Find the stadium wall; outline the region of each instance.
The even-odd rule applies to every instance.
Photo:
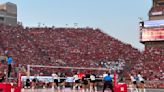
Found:
[[[164,16],[149,16],[149,20],[159,20],[164,19]]]
[[[164,41],[155,42],[154,40],[154,42],[152,41],[148,42],[143,43],[145,44],[145,48],[150,47],[160,48],[164,49]]]

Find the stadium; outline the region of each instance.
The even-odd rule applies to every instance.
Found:
[[[58,91],[65,92],[102,92],[106,81],[104,75],[109,73],[113,79],[111,84],[113,88],[114,92],[164,92],[164,24],[164,0],[152,0],[153,4],[148,14],[149,16],[149,20],[139,22],[140,41],[146,48],[142,51],[134,47],[130,44],[125,43],[118,39],[104,32],[101,28],[83,27],[54,27],[56,26],[48,27],[32,27],[24,26],[19,22],[17,20],[17,5],[9,2],[0,5],[0,64],[0,92],[54,92]],[[131,73],[133,77],[137,77],[137,75],[141,75],[144,80],[143,84],[136,78],[135,81],[137,81],[137,85],[133,83],[130,75]],[[77,75],[79,81],[75,80]],[[113,92],[111,91],[103,91],[106,92]]]

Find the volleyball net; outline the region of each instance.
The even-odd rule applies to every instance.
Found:
[[[109,69],[107,68],[100,68],[78,67],[61,66],[54,66],[38,65],[27,65],[27,72],[26,74],[28,75],[22,76],[22,82],[25,83],[28,78],[31,82],[34,78],[37,78],[37,80],[42,83],[38,83],[40,84],[43,83],[50,84],[50,86],[53,81],[53,79],[52,74],[57,73],[59,77],[58,77],[59,79],[59,83],[60,81],[60,80],[64,79],[66,83],[70,83],[74,82],[73,79],[74,74],[77,73],[86,75],[87,74],[95,74],[96,76],[96,80],[102,81],[102,79],[104,72],[109,72]]]

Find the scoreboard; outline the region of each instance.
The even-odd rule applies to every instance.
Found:
[[[164,41],[164,27],[159,27],[161,28],[142,28],[140,31],[140,40],[141,42],[150,41]]]

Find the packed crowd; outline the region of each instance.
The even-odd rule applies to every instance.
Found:
[[[155,6],[157,7],[152,7],[150,11],[150,13],[153,12],[163,12],[163,10],[164,6]]]
[[[155,7],[152,7],[150,11],[149,10],[149,15],[153,16],[156,15],[163,15],[164,13],[163,12],[164,6],[163,5],[159,5]]]
[[[144,76],[146,80],[160,80],[164,81],[164,66],[164,57],[163,50],[154,48],[148,49],[144,51],[139,51],[138,49],[134,48],[130,45],[122,42],[104,33],[100,29],[88,28],[61,28],[49,27],[40,28],[42,27],[32,28],[24,27],[20,25],[13,27],[0,24],[0,52],[1,54],[7,50],[8,50],[10,55],[12,56],[14,61],[13,63],[14,67],[20,66],[25,66],[29,64],[36,65],[64,66],[79,67],[91,67],[95,68],[100,67],[102,68],[111,67],[114,65],[118,66],[121,70],[125,71],[138,72],[140,71]],[[30,74],[38,73],[50,75],[54,71],[50,69],[38,68],[31,68],[34,72]],[[128,72],[123,72],[123,76],[126,78],[128,76]],[[67,72],[72,70],[64,70]],[[63,69],[58,69],[59,72]],[[119,61],[124,61],[122,62]]]

